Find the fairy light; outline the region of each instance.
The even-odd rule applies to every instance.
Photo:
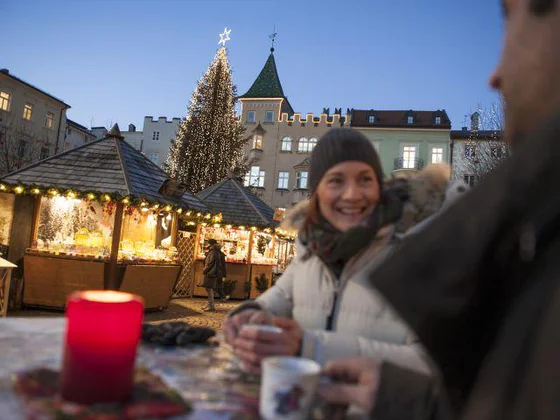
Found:
[[[170,210],[171,212],[172,207],[169,205],[168,204],[165,208],[165,211],[169,212]]]
[[[40,190],[37,188],[35,188],[31,190],[32,193],[36,195],[40,193]]]
[[[95,199],[95,195],[92,193],[88,193],[87,195],[87,199],[90,200],[90,201]]]
[[[145,213],[146,212],[149,210],[147,207],[142,207],[141,210],[141,212]]]
[[[23,187],[19,186],[18,186],[14,188],[14,192],[17,194],[19,194],[23,193],[24,189]]]
[[[48,191],[49,194],[53,196],[58,196],[59,193],[58,192],[56,189],[52,189]]]
[[[74,192],[70,191],[67,193],[67,197],[70,199],[72,199],[76,198],[76,194]]]
[[[7,188],[4,184],[0,184],[0,191],[6,191],[7,189]]]
[[[125,197],[122,201],[122,203],[127,204],[131,203],[130,202],[130,199],[127,197]]]
[[[178,210],[177,208],[177,213],[180,214],[184,211],[182,210],[184,209],[180,208]]]
[[[110,202],[111,201],[111,197],[107,194],[103,195],[103,200],[107,202]]]

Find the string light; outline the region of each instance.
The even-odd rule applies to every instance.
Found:
[[[35,188],[31,190],[32,193],[36,195],[40,193],[40,190],[37,188]]]
[[[95,195],[93,193],[89,193],[88,195],[87,193],[87,199],[90,200],[90,201],[95,199]]]
[[[7,190],[7,188],[4,184],[0,184],[0,190],[3,191]]]
[[[19,186],[18,186],[14,188],[14,192],[17,194],[19,194],[23,193],[24,189],[23,187]]]
[[[127,204],[131,203],[130,202],[130,201],[128,197],[125,197],[122,201],[122,203]]]
[[[180,208],[178,210],[177,208],[177,213],[180,214],[184,211],[182,210],[184,209]]]

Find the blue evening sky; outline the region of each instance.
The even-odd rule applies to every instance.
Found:
[[[487,86],[487,79],[498,59],[502,35],[502,24],[498,0],[366,0],[362,1],[196,0],[0,0],[3,41],[0,48],[0,67],[72,105],[68,117],[86,126],[118,122],[123,130],[132,122],[141,130],[144,115],[183,117],[192,92],[216,52],[218,36],[226,26],[232,29],[231,40],[227,45],[236,84],[241,95],[248,89],[266,61],[270,46],[269,36],[275,26],[278,33],[275,56],[283,88],[296,112],[320,113],[323,107],[370,109],[446,109],[456,130],[461,128],[466,114],[496,101],[496,95]]]

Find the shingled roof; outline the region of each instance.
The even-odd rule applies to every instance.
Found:
[[[169,177],[164,171],[152,162],[145,156],[124,141],[116,124],[111,131],[103,138],[51,157],[17,171],[11,173],[2,178],[2,182],[13,185],[41,186],[46,187],[55,186],[62,189],[71,189],[82,192],[95,191],[102,193],[116,193],[120,195],[146,199],[164,204],[169,204],[199,211],[209,211],[208,207],[193,194],[187,192],[179,199],[160,193],[160,188]]]
[[[427,111],[403,110],[351,110],[351,127],[369,127],[414,128],[447,129],[451,129],[451,122],[445,110]],[[413,124],[408,124],[408,116],[413,116]],[[440,124],[436,124],[436,117],[440,117]],[[373,122],[370,122],[370,116],[374,117]]]
[[[263,201],[233,178],[228,178],[198,193],[197,197],[203,201],[213,212],[222,214],[222,221],[229,224],[263,227],[270,227],[275,226],[279,223],[273,220],[274,210],[266,204]]]

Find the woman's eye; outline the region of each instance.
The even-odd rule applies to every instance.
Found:
[[[362,183],[365,184],[369,183],[373,181],[373,177],[369,177],[369,176],[367,177],[363,177],[361,180]]]
[[[328,182],[329,184],[334,185],[339,185],[343,183],[342,179],[338,178],[331,178]]]

